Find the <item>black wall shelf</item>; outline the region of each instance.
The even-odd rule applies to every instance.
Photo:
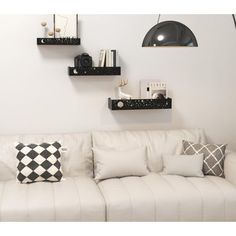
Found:
[[[114,99],[108,98],[108,108],[112,110],[132,110],[151,109],[171,109],[172,107],[172,100],[171,98],[163,99],[126,99],[128,100],[122,99]]]
[[[80,38],[37,38],[37,45],[80,45]]]
[[[84,68],[68,67],[68,74],[71,76],[114,76],[121,75],[121,67],[96,67]]]

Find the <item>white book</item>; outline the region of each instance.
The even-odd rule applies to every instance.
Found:
[[[106,67],[109,67],[110,65],[110,59],[109,61],[110,57],[109,55],[109,51],[107,48],[106,53]]]
[[[113,67],[114,66],[113,59],[113,52],[114,51],[110,50],[110,66]]]
[[[103,50],[100,50],[99,58],[98,67],[101,67],[102,65],[103,54]]]
[[[102,49],[100,54],[101,60],[101,62],[99,66],[102,67],[106,66],[105,65],[106,51],[107,50]],[[99,59],[99,61],[100,61],[100,60]]]

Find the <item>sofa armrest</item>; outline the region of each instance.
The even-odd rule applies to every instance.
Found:
[[[225,179],[231,183],[236,186],[236,152],[230,152],[226,153],[226,155],[224,165],[224,169]]]

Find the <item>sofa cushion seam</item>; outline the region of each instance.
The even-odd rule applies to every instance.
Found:
[[[181,220],[180,214],[181,216],[180,211],[180,203],[179,196],[176,195],[178,195],[177,192],[173,186],[170,182],[171,181],[168,181],[164,176],[166,175],[160,175],[164,180],[170,187],[172,190],[174,194],[175,192],[175,196],[177,196],[176,200],[177,198],[177,216],[178,214],[177,218],[178,216],[178,221],[182,221]]]
[[[108,208],[109,203],[107,203],[106,199],[108,199],[108,202],[110,202],[108,195],[107,195],[103,193],[105,192],[104,189],[101,184],[96,185],[98,186],[99,192],[100,192],[104,202],[105,212],[105,220],[107,223],[109,216],[108,218],[109,213],[108,210],[109,206]],[[106,197],[104,196],[106,195]]]
[[[78,203],[79,207],[79,218],[82,222],[82,212],[81,205],[80,192],[74,177],[71,177],[73,183],[76,189],[76,190],[78,197],[78,202],[79,204]]]
[[[134,220],[134,208],[132,202],[130,193],[126,187],[123,181],[123,178],[118,179],[120,180],[120,182],[128,196],[130,204],[131,212],[131,218],[133,222]]]
[[[56,195],[55,194],[54,183],[50,183],[52,187],[52,191],[53,201],[53,208],[54,216],[54,220],[57,221],[56,207],[55,204],[55,197]]]
[[[224,207],[224,220],[226,220],[226,208],[225,195],[221,189],[218,184],[217,184],[208,177],[207,176],[207,180],[213,184],[215,187],[216,185],[216,187],[218,191],[219,192],[220,192],[223,197]]]
[[[205,217],[204,210],[204,203],[202,194],[198,187],[188,178],[185,178],[187,182],[189,182],[196,190],[199,194],[201,199],[201,219],[203,222]]]
[[[155,205],[155,220],[156,222],[158,217],[157,216],[157,208],[158,206],[156,198],[151,188],[150,187],[141,176],[140,178],[141,180],[144,184],[149,190],[151,194],[153,197]]]
[[[5,191],[6,182],[4,182],[3,185],[2,194],[0,200],[0,221],[2,221],[2,212],[3,198]]]

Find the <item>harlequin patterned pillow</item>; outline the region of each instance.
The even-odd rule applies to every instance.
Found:
[[[215,176],[224,177],[224,166],[225,154],[226,144],[196,144],[191,142],[185,141],[183,141],[183,153],[187,155],[199,154],[203,154],[204,155],[203,166],[203,171],[204,175],[211,175]]]
[[[17,150],[17,180],[21,183],[30,183],[42,181],[56,182],[61,180],[63,176],[61,165],[61,152],[60,154],[61,145],[58,141],[51,143],[31,144],[15,143],[15,147]]]

